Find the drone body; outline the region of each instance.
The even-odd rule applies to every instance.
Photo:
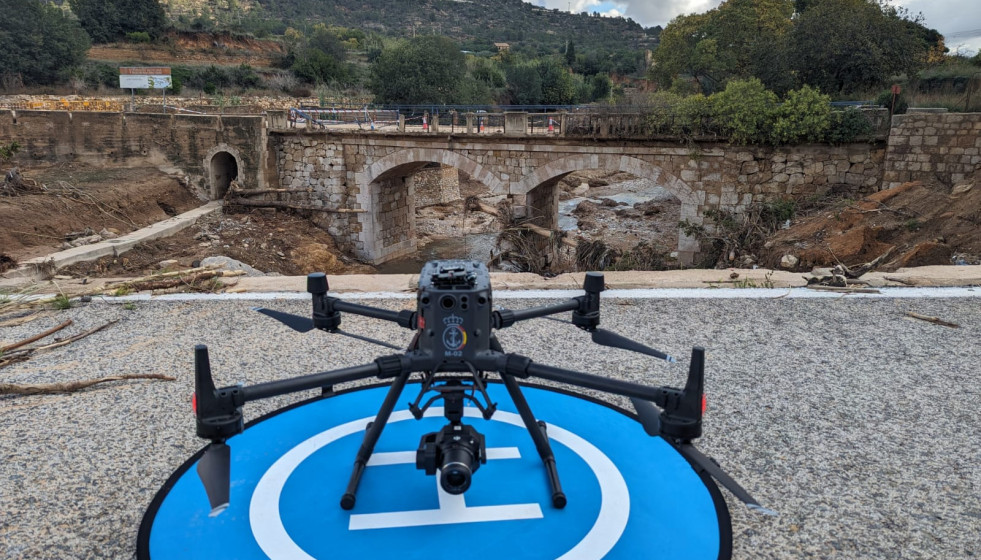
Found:
[[[488,421],[497,411],[486,390],[489,373],[496,373],[504,384],[545,467],[553,507],[562,508],[567,504],[545,423],[537,419],[523,396],[518,380],[536,377],[630,397],[647,434],[665,439],[699,471],[712,475],[752,509],[771,514],[725,473],[718,464],[695,449],[691,442],[701,435],[704,406],[704,349],[694,347],[685,388],[653,387],[535,363],[529,358],[504,351],[493,332],[521,321],[571,311],[571,324],[591,334],[594,343],[634,351],[674,363],[673,357],[598,327],[600,319],[600,293],[605,288],[602,274],[587,272],[582,295],[556,304],[523,310],[494,309],[489,271],[482,263],[459,260],[427,262],[420,275],[416,310],[395,312],[347,302],[331,296],[325,274],[310,274],[307,287],[313,298],[311,319],[267,309],[256,309],[300,332],[316,329],[350,336],[392,348],[389,344],[341,331],[341,312],[388,320],[416,332],[404,353],[383,356],[367,364],[250,386],[214,387],[205,346],[196,347],[196,411],[198,435],[211,441],[197,467],[215,516],[229,504],[230,447],[224,441],[243,430],[241,407],[248,401],[373,377],[392,382],[374,420],[368,424],[340,505],[346,511],[355,507],[358,484],[376,444],[412,374],[421,376],[418,394],[408,409],[419,420],[430,406],[440,400],[448,423],[439,431],[422,435],[416,455],[416,467],[431,475],[439,474],[441,487],[450,494],[462,494],[471,486],[474,473],[487,460],[484,436],[463,421],[465,404],[473,404]]]

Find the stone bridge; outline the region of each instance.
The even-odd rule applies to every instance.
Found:
[[[430,163],[452,166],[484,184],[492,194],[506,195],[516,209],[545,228],[556,229],[558,214],[558,181],[572,172],[583,170],[619,171],[654,180],[681,201],[681,218],[701,225],[705,210],[723,208],[739,212],[752,203],[776,198],[807,196],[842,187],[851,192],[873,190],[880,180],[884,147],[864,143],[838,147],[824,146],[772,149],[734,147],[719,143],[688,145],[666,142],[582,138],[451,135],[389,134],[366,132],[271,131],[269,149],[275,156],[275,168],[266,171],[277,174],[292,204],[324,208],[322,223],[342,244],[366,260],[378,263],[416,251],[413,174]],[[679,259],[690,262],[699,250],[698,242],[679,231]],[[360,213],[332,212],[341,209],[360,209]]]
[[[83,161],[98,165],[152,165],[186,178],[203,198],[223,199],[233,178],[245,189],[287,190],[264,195],[284,205],[315,209],[315,220],[333,234],[341,246],[376,264],[416,250],[413,173],[431,163],[454,167],[486,185],[490,192],[508,197],[516,211],[551,229],[557,228],[558,180],[573,172],[592,169],[624,172],[656,181],[681,201],[681,217],[699,225],[709,209],[741,211],[751,204],[781,198],[800,198],[832,191],[858,195],[917,179],[955,183],[975,174],[981,162],[981,114],[907,114],[893,117],[887,142],[858,143],[842,146],[815,145],[769,148],[736,146],[715,142],[682,143],[637,138],[612,125],[621,115],[579,136],[527,135],[513,129],[505,134],[342,131],[312,131],[285,128],[282,114],[251,116],[0,110],[0,145],[16,141],[22,148],[14,160]],[[679,233],[678,255],[688,262],[700,251],[696,241]]]

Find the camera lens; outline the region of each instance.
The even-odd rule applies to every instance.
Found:
[[[451,309],[455,306],[456,302],[454,297],[448,295],[444,296],[440,299],[440,304],[442,308],[447,310]]]
[[[440,482],[442,487],[447,493],[456,495],[464,493],[469,487],[471,482],[472,473],[468,465],[457,462],[444,464],[441,471]]]

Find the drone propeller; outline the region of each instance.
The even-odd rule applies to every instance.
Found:
[[[593,342],[600,345],[632,351],[640,353],[664,360],[670,363],[674,363],[678,360],[672,356],[647,346],[641,343],[634,341],[608,330],[597,328],[591,332]]]
[[[252,307],[253,310],[275,319],[294,330],[303,333],[309,332],[315,328],[313,320],[309,318],[266,308],[258,307]],[[404,348],[396,345],[365,336],[352,333],[336,329],[331,332],[396,350],[404,350]]]
[[[631,399],[645,432],[653,437],[660,436],[671,445],[698,471],[707,473],[718,481],[751,509],[759,513],[776,516],[776,512],[762,506],[743,488],[723,470],[715,460],[705,455],[690,442],[701,435],[701,423],[704,410],[704,348],[697,347],[693,349],[687,382],[684,390],[669,389],[670,393],[661,404],[664,410],[659,410],[652,402],[636,398]]]
[[[207,447],[205,452],[199,461],[196,470],[204,486],[212,510],[209,516],[213,517],[219,514],[228,507],[230,499],[230,447],[223,442],[213,442]]]
[[[315,329],[314,324],[312,319],[279,311],[261,307],[253,307],[252,310],[256,311],[272,318],[282,323],[292,329],[298,332],[305,333]]]
[[[677,363],[676,358],[667,354],[608,330],[600,328],[594,328],[591,332],[592,341],[597,344],[601,345],[640,353],[664,360],[670,363]],[[568,321],[553,317],[542,317],[542,318],[566,324],[573,324]]]

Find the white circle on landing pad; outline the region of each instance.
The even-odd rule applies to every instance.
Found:
[[[212,560],[219,557],[246,560],[283,557],[423,560],[450,555],[479,560],[536,560],[566,557],[630,560],[658,555],[659,560],[728,560],[731,556],[731,524],[726,505],[716,485],[697,471],[664,439],[648,437],[634,417],[603,403],[556,390],[526,386],[521,389],[536,417],[546,422],[567,504],[562,510],[552,507],[546,471],[504,385],[492,382],[486,389],[499,408],[491,421],[470,417],[466,420],[485,436],[488,456],[466,493],[453,497],[439,490],[438,479],[415,468],[415,451],[421,435],[441,429],[447,423],[436,408],[416,422],[402,406],[395,411],[365,469],[354,510],[346,511],[339,506],[367,422],[373,419],[391,386],[384,385],[348,390],[329,397],[299,402],[249,423],[243,432],[227,440],[231,450],[229,508],[214,518],[196,467],[204,450],[185,461],[164,484],[146,510],[136,543],[139,560]]]
[[[374,419],[374,415],[339,425],[311,437],[289,450],[264,473],[253,493],[249,511],[249,519],[253,536],[261,549],[272,560],[316,560],[291,538],[283,522],[280,506],[282,492],[290,475],[311,455],[341,438],[363,431],[366,424]],[[577,454],[590,468],[598,480],[601,494],[600,510],[596,520],[588,532],[572,549],[558,557],[562,560],[591,560],[603,558],[616,544],[623,533],[630,515],[630,497],[625,480],[613,462],[597,448],[581,437],[550,423],[547,431],[550,439],[563,444]],[[496,411],[492,420],[520,427],[525,426],[518,414],[504,411]],[[389,424],[414,419],[408,410],[394,411],[389,420]],[[443,408],[433,407],[426,412],[426,417],[442,417]],[[468,406],[464,411],[467,417],[481,417],[480,411]]]

